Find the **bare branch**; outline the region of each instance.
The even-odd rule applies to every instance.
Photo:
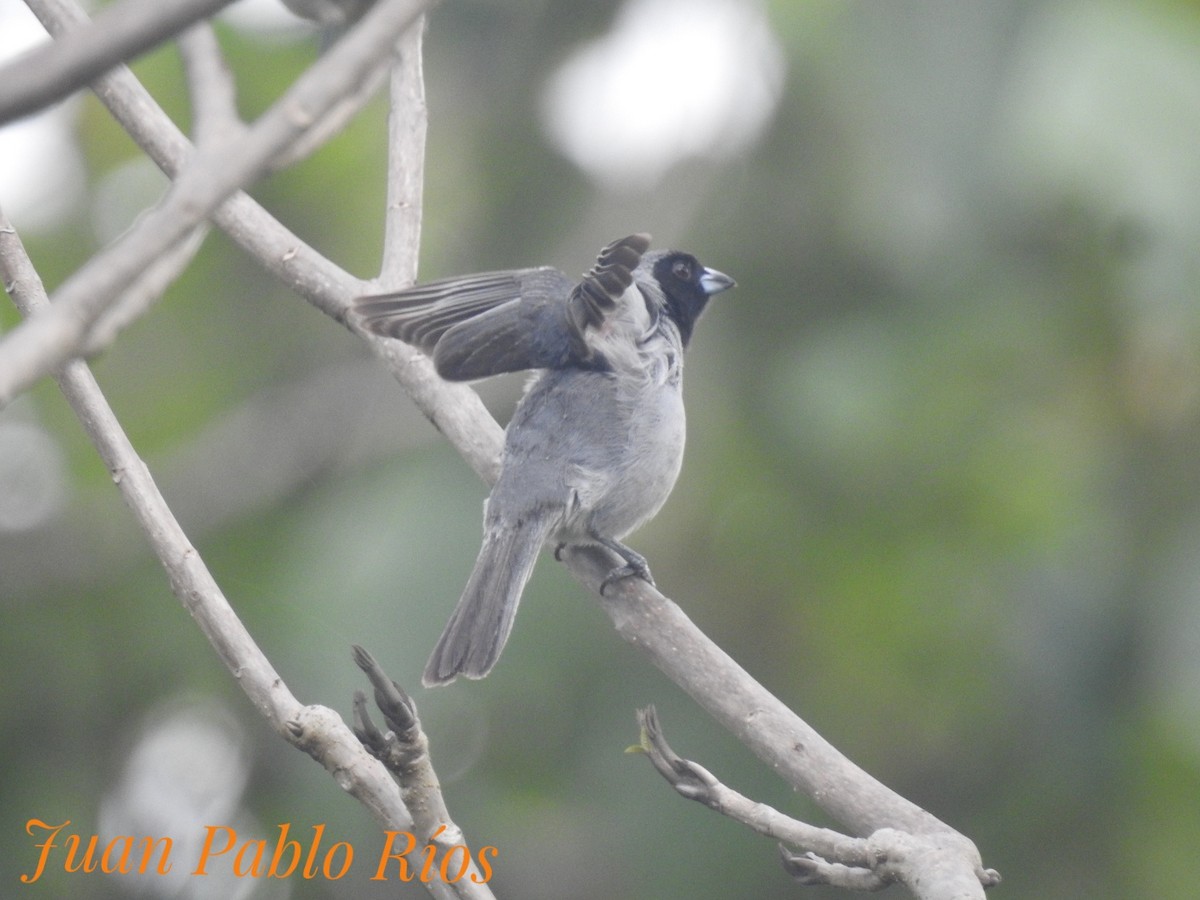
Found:
[[[391,730],[384,735],[372,722],[366,708],[365,696],[359,691],[355,697],[355,733],[371,753],[398,778],[406,807],[412,812],[414,829],[424,843],[438,848],[438,857],[457,866],[461,860],[464,866],[462,875],[449,883],[455,896],[468,900],[490,900],[494,896],[467,849],[462,831],[451,818],[430,758],[428,739],[423,730],[412,698],[384,672],[382,668],[364,648],[356,645],[353,649],[355,662],[373,683],[375,701]],[[464,854],[460,861],[453,858]]]
[[[861,837],[875,837],[881,830],[905,834],[921,852],[912,849],[899,876],[921,898],[939,899],[981,897],[983,887],[999,880],[994,871],[984,869],[977,849],[969,839],[881,783],[853,763],[747,673],[689,620],[680,608],[644,581],[629,578],[612,585],[601,595],[598,588],[614,565],[615,557],[599,547],[571,547],[562,555],[573,575],[596,594],[621,636],[644,652],[652,662],[777,773]]]
[[[168,575],[171,587],[249,698],[276,731],[320,762],[342,787],[362,802],[385,828],[402,830],[410,823],[395,784],[378,762],[370,757],[337,714],[325,707],[301,705],[249,635],[171,512],[98,387],[86,363],[73,360],[56,375],[59,386],[112,475],[114,481]],[[0,210],[0,275],[22,314],[27,315],[48,303],[44,288],[14,228]]]
[[[0,341],[0,404],[6,403],[45,374],[79,352],[88,328],[149,262],[167,250],[216,209],[224,199],[262,174],[271,160],[370,72],[376,60],[387,55],[400,33],[418,16],[429,0],[380,0],[344,39],[306,71],[240,139],[212,154],[201,151],[180,175],[163,202],[143,216],[118,242],[94,257],[57,290],[54,306],[30,319]]]
[[[389,150],[383,262],[377,284],[379,290],[396,290],[413,283],[417,276],[423,189],[424,155],[427,127],[427,119],[422,62],[422,43],[425,24],[423,20],[404,34],[397,48],[399,63],[393,67],[390,86],[391,102],[389,113]]]
[[[862,837],[885,825],[919,833],[957,833],[915,804],[899,796],[854,765],[754,679],[695,626],[677,605],[641,579],[626,579],[609,586],[600,600],[622,637],[634,645],[792,786],[815,798],[832,815]],[[574,547],[563,554],[573,573],[595,590],[613,566],[613,557],[595,547]]]
[[[109,69],[163,42],[192,24],[209,17],[234,0],[125,0],[106,7],[87,28],[74,33],[61,42],[37,46],[0,67],[0,124],[28,114],[65,97]],[[27,0],[28,5],[35,10],[40,0]]]
[[[235,85],[230,71],[225,62],[213,28],[208,22],[203,22],[184,32],[178,42],[187,80],[193,113],[193,139],[199,147],[216,147],[243,132],[245,127],[237,114]]]
[[[352,92],[342,99],[316,121],[289,147],[271,161],[269,171],[275,173],[309,157],[334,136],[342,131],[347,124],[367,105],[383,85],[392,67],[391,60],[380,60],[377,65]]]
[[[780,848],[785,870],[803,885],[828,884],[852,890],[877,891],[896,881],[906,884],[917,897],[941,900],[980,897],[984,888],[998,883],[1000,877],[992,870],[973,870],[963,866],[963,843],[956,834],[914,834],[883,827],[866,838],[853,838],[792,819],[725,786],[705,768],[674,753],[667,743],[653,706],[639,712],[641,746],[659,772],[678,793],[788,845]],[[800,854],[789,848],[801,848]]]
[[[886,882],[901,881],[919,900],[960,900],[983,897],[983,890],[1001,882],[998,871],[977,866],[973,871],[964,865],[962,837],[955,834],[922,834],[884,827],[874,832],[867,840],[874,862],[872,869]]]
[[[224,63],[212,28],[206,21],[184,32],[179,42],[192,99],[197,140],[213,147],[223,140],[229,141],[243,126],[237,118],[232,78]],[[201,247],[210,228],[203,222],[148,265],[120,296],[111,308],[100,316],[90,330],[82,352],[83,357],[90,357],[111,344],[116,337],[150,309],[187,267]]]
[[[760,834],[816,854],[823,858],[852,866],[870,866],[870,859],[866,841],[796,820],[764,804],[753,801],[723,784],[706,769],[693,761],[681,758],[667,744],[655,709],[651,706],[638,712],[641,729],[640,745],[658,771],[681,796],[698,802],[751,828]]]

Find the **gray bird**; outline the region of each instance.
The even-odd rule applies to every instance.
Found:
[[[685,442],[685,418],[682,397],[682,358],[696,322],[711,296],[734,286],[733,278],[700,264],[692,254],[669,250],[649,252],[650,235],[637,234],[609,243],[579,283],[552,267],[501,271],[440,280],[395,293],[359,298],[355,309],[368,330],[413,344],[431,355],[439,375],[451,381],[468,381],[508,372],[537,369],[507,428],[501,473],[485,505],[483,542],[467,585],[424,670],[425,686],[449,683],[459,675],[481,679],[493,668],[510,634],[522,593],[544,543],[553,541],[556,555],[568,545],[598,544],[611,550],[625,562],[608,573],[600,589],[632,575],[654,584],[646,559],[620,541],[655,515],[667,499],[680,470]]]

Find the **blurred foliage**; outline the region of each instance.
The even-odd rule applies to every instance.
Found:
[[[651,192],[600,193],[551,150],[539,129],[539,87],[573,47],[607,28],[614,4],[446,2],[433,14],[426,46],[430,116],[423,271],[426,276],[546,262],[580,272],[607,239],[637,229],[693,251],[740,282],[705,315],[688,362],[689,454],[674,498],[632,543],[651,558],[658,583],[751,672],[869,771],[977,841],[1004,897],[1191,897],[1200,825],[1200,465],[1200,155],[1200,5],[1033,0],[771,3],[772,23],[788,55],[788,83],[772,130],[751,155],[726,164],[687,163]],[[294,298],[216,234],[162,305],[94,363],[99,380],[226,593],[298,697],[348,711],[358,677],[347,648],[362,641],[410,690],[472,564],[484,490],[348,334]],[[497,895],[522,898],[835,897],[788,882],[769,843],[675,796],[641,758],[621,752],[636,739],[635,707],[657,703],[672,745],[748,795],[802,816],[821,818],[615,636],[601,612],[549,560],[535,574],[509,650],[490,679],[417,694],[454,815],[475,845],[496,844]],[[22,826],[32,816],[90,835],[145,715],[190,695],[223,704],[240,719],[254,764],[244,809],[265,836],[281,821],[303,831],[316,822],[369,858],[382,842],[371,821],[315,766],[268,733],[177,603],[69,413],[48,384],[0,415],[45,426],[62,454],[69,501],[37,530],[0,535],[2,714],[0,872],[7,896],[36,857]],[[385,106],[379,101],[318,156],[252,190],[291,229],[361,277],[378,265],[383,201]],[[247,116],[264,109],[312,58],[316,48],[221,30]],[[55,286],[100,246],[95,202],[57,234],[25,237],[48,286]],[[78,120],[96,191],[139,155],[92,98]],[[385,897],[363,864],[353,879],[262,884],[260,897]],[[184,126],[188,110],[175,51],[166,48],[134,67]],[[124,885],[55,872],[28,896],[124,897]],[[353,425],[325,433],[332,409],[316,389],[349,367]],[[268,456],[222,424],[238,413],[295,438]],[[257,491],[262,474],[301,470],[282,492]],[[511,384],[486,395],[504,417],[514,395]],[[202,478],[195,467],[218,452],[232,462]]]

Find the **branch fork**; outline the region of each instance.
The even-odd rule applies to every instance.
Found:
[[[1000,883],[999,873],[978,867],[974,873],[978,883],[966,885],[966,894],[948,893],[940,882],[932,893],[924,893],[920,880],[932,871],[947,870],[942,877],[955,878],[964,848],[961,836],[941,834],[915,834],[884,827],[861,839],[798,821],[765,804],[751,800],[720,782],[708,769],[675,753],[667,742],[654,706],[639,710],[640,741],[633,749],[645,753],[657,771],[678,793],[781,843],[779,849],[784,870],[802,885],[824,884],[859,891],[877,891],[895,882],[907,883],[917,896],[942,897],[972,896],[973,891]]]

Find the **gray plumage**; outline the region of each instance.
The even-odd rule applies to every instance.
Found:
[[[369,329],[413,343],[430,354],[440,375],[451,380],[472,380],[511,371],[537,369],[507,428],[501,473],[485,505],[483,542],[467,586],[422,675],[425,685],[448,683],[459,675],[478,679],[490,672],[509,636],[520,598],[544,542],[558,546],[593,543],[608,547],[625,561],[604,580],[604,586],[631,574],[653,582],[645,559],[619,541],[656,514],[670,494],[682,462],[686,426],[681,391],[683,350],[709,297],[734,285],[733,280],[678,251],[648,251],[650,236],[638,234],[611,243],[601,251],[596,264],[578,283],[550,267],[481,274],[442,280],[390,295],[362,298],[355,307]]]

